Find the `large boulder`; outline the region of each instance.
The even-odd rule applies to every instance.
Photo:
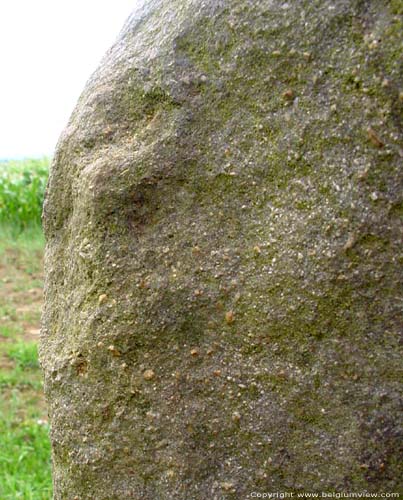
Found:
[[[53,163],[44,210],[46,238],[46,292],[41,351],[52,432],[55,500],[190,499],[240,499],[266,492],[398,491],[401,486],[401,408],[398,347],[402,324],[402,148],[403,74],[401,61],[403,22],[401,1],[362,0],[149,0],[130,17],[119,38],[88,83],[59,142]]]

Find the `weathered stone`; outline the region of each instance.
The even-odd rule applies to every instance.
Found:
[[[119,38],[85,88],[55,154],[44,210],[47,280],[41,351],[52,431],[55,498],[87,500],[244,498],[253,491],[398,491],[401,486],[401,408],[398,345],[401,332],[402,198],[402,3],[398,0],[303,0],[296,2],[273,0],[151,0],[128,21]]]

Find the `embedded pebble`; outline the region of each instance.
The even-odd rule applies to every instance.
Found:
[[[107,300],[107,295],[105,294],[101,294],[98,299],[98,303],[101,304],[106,302]]]
[[[150,381],[150,380],[154,379],[155,375],[155,373],[152,369],[148,369],[143,372],[143,376],[144,380]]]
[[[234,321],[234,315],[233,311],[227,311],[225,315],[225,320],[227,324],[232,324]]]

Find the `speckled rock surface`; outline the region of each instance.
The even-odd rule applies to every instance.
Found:
[[[242,499],[252,492],[401,491],[401,361],[398,342],[402,329],[402,123],[403,95],[402,54],[403,9],[401,1],[305,0],[290,2],[275,0],[156,0],[148,2],[128,20],[119,38],[88,83],[59,142],[53,164],[44,210],[46,238],[46,302],[40,351],[51,422],[56,500],[189,499]]]

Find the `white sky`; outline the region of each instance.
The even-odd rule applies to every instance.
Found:
[[[108,48],[112,45],[127,18],[141,0],[0,0],[0,158],[11,158],[48,155],[52,154],[59,135],[64,127],[87,80]]]

